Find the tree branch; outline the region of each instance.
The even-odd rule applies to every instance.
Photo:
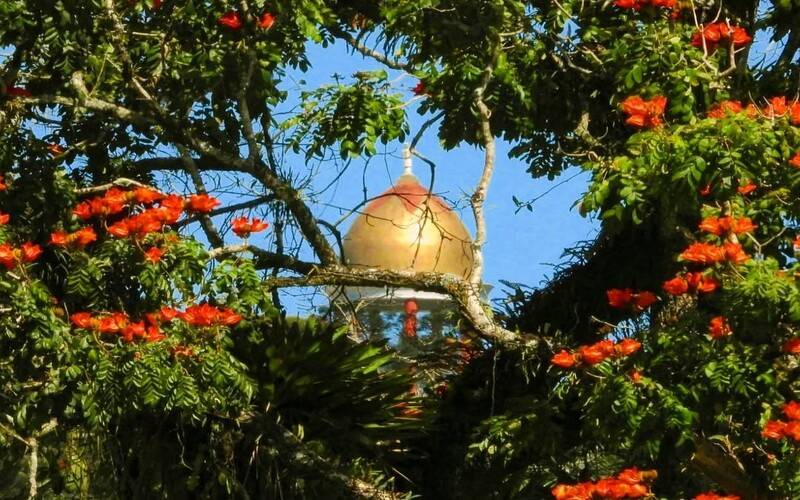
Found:
[[[487,192],[494,172],[496,151],[494,135],[490,123],[491,111],[484,101],[484,94],[492,78],[494,67],[499,56],[499,41],[495,47],[490,61],[484,69],[480,85],[475,90],[473,96],[480,123],[480,130],[485,154],[483,171],[479,181],[471,197],[471,204],[476,226],[476,234],[472,246],[474,263],[470,281],[477,287],[481,286],[484,264],[483,247],[486,241],[487,235],[484,207]]]
[[[706,439],[701,439],[696,444],[697,448],[691,460],[692,465],[699,471],[711,479],[723,489],[730,492],[734,492],[744,500],[757,500],[767,498],[751,481],[742,465],[729,450]]]
[[[209,258],[215,260],[223,260],[230,256],[243,253],[251,253],[254,258],[254,264],[257,269],[261,269],[278,268],[291,270],[301,274],[309,274],[314,272],[318,268],[317,264],[303,261],[291,256],[283,254],[269,252],[258,247],[248,244],[239,244],[212,249],[209,253]]]
[[[339,26],[334,25],[328,27],[329,32],[335,37],[344,41],[351,47],[363,55],[372,58],[390,68],[398,70],[406,71],[412,74],[413,70],[409,64],[393,60],[389,58],[385,55],[373,49],[369,48]]]
[[[454,275],[431,272],[396,271],[374,268],[365,268],[340,265],[314,267],[302,277],[288,277],[268,278],[264,280],[265,286],[280,288],[335,285],[346,286],[367,286],[403,288],[436,292],[451,296],[465,319],[469,322],[479,336],[489,341],[509,347],[536,347],[543,341],[539,337],[518,334],[500,326],[489,316],[484,307],[479,290],[470,282]]]

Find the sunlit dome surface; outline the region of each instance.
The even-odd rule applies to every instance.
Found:
[[[406,158],[406,172],[395,183],[393,187],[374,199],[356,219],[343,241],[345,262],[352,265],[393,270],[412,270],[418,272],[427,272],[431,271],[454,274],[465,278],[469,277],[473,262],[470,235],[457,213],[441,198],[430,193],[410,171],[410,158]]]

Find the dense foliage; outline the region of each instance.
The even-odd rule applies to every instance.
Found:
[[[0,135],[0,498],[336,498],[421,496],[425,498],[795,498],[800,496],[800,262],[800,4],[797,0],[698,2],[668,0],[564,1],[482,0],[240,0],[12,0],[1,2]],[[409,135],[405,110],[410,99],[434,127],[446,148],[469,142],[492,152],[494,137],[507,139],[532,176],[554,178],[573,165],[592,175],[579,209],[599,217],[603,230],[547,286],[532,292],[519,284],[495,319],[536,343],[498,343],[473,321],[463,321],[464,339],[446,336],[392,348],[378,335],[356,341],[346,325],[316,319],[289,321],[282,315],[278,287],[382,281],[341,265],[331,246],[338,229],[313,215],[309,178],[332,159],[375,155],[378,147]],[[386,66],[386,71],[364,71],[301,94],[302,106],[287,113],[287,74],[312,68],[309,45],[337,42]],[[411,96],[393,76],[408,72],[419,81]],[[306,242],[320,262],[301,262],[298,240]],[[424,276],[414,286],[439,290]]]

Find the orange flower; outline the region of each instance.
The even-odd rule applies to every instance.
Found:
[[[675,6],[676,0],[615,0],[614,5],[620,8],[627,9],[632,9],[638,11],[645,6],[649,4],[656,8],[662,8],[671,9]]]
[[[786,423],[782,421],[776,420],[767,422],[762,430],[761,435],[768,439],[780,439],[784,437],[784,433],[786,425]]]
[[[708,52],[714,52],[720,42],[728,42],[732,44],[734,48],[738,48],[751,42],[752,39],[744,28],[736,26],[730,26],[725,22],[719,22],[710,24],[695,32],[691,40],[691,45],[702,49],[703,45],[707,48]]]
[[[7,244],[0,244],[0,264],[10,270],[16,265],[16,258],[15,254],[14,249],[11,245]]]
[[[83,329],[92,329],[96,328],[97,323],[90,313],[86,312],[78,312],[71,315],[70,318],[71,323],[77,327]]]
[[[240,16],[237,12],[233,11],[229,11],[222,15],[218,20],[218,24],[224,26],[233,30],[238,30],[242,28],[243,24]]]
[[[680,254],[680,258],[687,261],[702,264],[714,264],[725,260],[726,256],[725,250],[720,247],[706,243],[693,243],[682,253]]]
[[[270,13],[264,13],[261,17],[258,22],[258,27],[262,29],[268,29],[272,27],[275,22],[276,17]]]
[[[701,273],[687,273],[687,280],[689,283],[690,288],[700,293],[710,293],[716,290],[719,286],[719,282],[714,277],[706,276]]]
[[[800,152],[797,152],[789,161],[789,165],[795,168],[796,168],[800,169]]]
[[[634,339],[626,338],[617,344],[615,347],[617,353],[622,356],[628,356],[636,352],[641,349],[642,344]]]
[[[85,227],[71,234],[64,231],[56,231],[51,234],[50,244],[54,246],[63,247],[73,246],[80,248],[87,246],[97,240],[97,236],[93,228],[89,227]]]
[[[721,217],[710,216],[702,220],[699,226],[700,230],[719,236],[730,232],[738,235],[753,231],[757,227],[748,216],[739,218],[729,216]]]
[[[131,342],[138,338],[144,338],[146,334],[146,328],[144,322],[128,323],[121,332],[121,336],[124,342],[130,343]]]
[[[241,315],[235,312],[230,309],[222,309],[217,316],[217,323],[222,325],[229,326],[233,326],[239,323],[243,319]]]
[[[3,225],[9,224],[8,223],[10,219],[10,215],[6,213],[0,212],[0,226],[5,226]]]
[[[599,363],[605,360],[606,356],[607,357],[601,346],[596,344],[588,346],[582,346],[579,348],[579,352],[581,359],[581,361],[591,366]]]
[[[262,231],[268,228],[269,224],[257,218],[250,220],[244,217],[234,218],[232,222],[232,231],[238,236],[242,238],[247,238],[253,233]]]
[[[4,177],[1,173],[0,176],[0,192],[5,191],[7,190],[8,186],[6,182],[4,181]]]
[[[788,419],[793,420],[800,420],[800,404],[796,401],[790,401],[782,406],[781,410]]]
[[[150,205],[165,198],[165,195],[153,189],[148,188],[144,187],[139,187],[133,191],[131,195],[132,199],[137,203],[145,205]]]
[[[217,326],[219,325],[232,326],[241,321],[242,316],[229,309],[225,309],[221,310],[209,304],[204,304],[200,305],[195,305],[187,308],[185,312],[180,313],[179,317],[184,321],[193,326],[204,327]]]
[[[770,99],[764,109],[764,113],[767,117],[772,118],[777,116],[781,116],[785,115],[789,111],[789,107],[786,102],[786,96],[777,96]]]
[[[733,217],[728,217],[729,223],[729,231],[735,234],[739,235],[751,232],[755,230],[758,226],[752,222],[752,220],[748,217],[735,218]]]
[[[749,256],[745,253],[741,245],[737,243],[729,242],[725,242],[723,246],[725,254],[725,258],[730,262],[737,264],[741,264],[749,260]]]
[[[27,263],[31,263],[36,261],[42,253],[43,251],[39,245],[28,242],[21,244],[21,258],[23,262]]]
[[[718,119],[723,118],[731,114],[735,114],[744,110],[741,102],[734,100],[727,100],[719,103],[710,108],[707,114],[708,117]]]
[[[632,300],[633,292],[631,289],[611,289],[606,291],[608,303],[611,307],[618,308],[623,308],[627,306]]]
[[[713,492],[708,492],[706,493],[701,493],[694,497],[694,500],[742,500],[738,495],[720,495]]]
[[[157,247],[150,247],[144,254],[146,260],[154,264],[159,262],[164,254],[163,250]]]
[[[129,320],[128,316],[124,313],[120,312],[115,312],[100,319],[97,328],[98,331],[102,333],[120,333],[127,327]]]
[[[636,384],[640,383],[642,379],[642,375],[640,371],[638,370],[632,370],[629,374],[629,378],[631,379],[632,383]]]
[[[689,290],[689,285],[686,279],[680,276],[675,277],[663,283],[662,287],[667,293],[671,295],[678,296],[687,293]]]
[[[723,316],[716,316],[710,320],[708,331],[709,335],[714,339],[719,339],[728,336],[732,334],[732,330],[727,321]]]
[[[208,213],[221,204],[217,199],[206,194],[190,195],[188,202],[188,209],[194,212],[203,213]]]
[[[415,87],[412,88],[412,93],[417,96],[422,95],[426,95],[427,93],[426,87],[424,81],[420,80]]]
[[[791,438],[793,440],[800,443],[800,421],[792,421],[785,424],[783,432],[785,437]]]
[[[637,292],[633,297],[634,305],[634,310],[639,311],[646,309],[656,302],[657,302],[658,298],[654,293],[647,291]]]
[[[128,223],[128,220],[123,220],[115,223],[108,227],[108,233],[117,238],[125,238],[130,235],[130,231]]]
[[[151,326],[147,328],[145,338],[147,342],[157,342],[167,337],[163,334],[157,326]]]
[[[667,99],[663,96],[659,96],[647,101],[640,96],[630,96],[623,101],[621,105],[624,113],[629,115],[626,120],[626,124],[639,128],[651,128],[661,125],[662,121],[662,117],[666,109]]]
[[[56,143],[52,143],[47,145],[47,149],[52,155],[57,156],[64,154],[65,150],[62,146]]]
[[[642,6],[642,0],[615,0],[614,5],[621,8],[625,9],[629,9],[640,10]]]
[[[790,121],[792,125],[800,125],[800,102],[794,101],[790,106],[789,115],[790,113]]]
[[[704,186],[698,190],[699,195],[704,197],[709,196],[712,192],[713,188],[712,184],[709,183]]]
[[[800,337],[796,337],[785,342],[782,346],[782,351],[786,353],[793,354],[800,354]]]
[[[571,368],[576,364],[576,360],[573,354],[570,353],[566,350],[562,349],[559,353],[556,354],[551,358],[550,363],[561,368],[567,369]]]
[[[750,181],[748,181],[748,183],[737,188],[737,192],[745,196],[748,195],[757,189],[757,185]]]
[[[698,226],[699,230],[707,232],[718,236],[724,233],[724,231],[720,224],[720,219],[715,216],[710,216],[702,220]]]

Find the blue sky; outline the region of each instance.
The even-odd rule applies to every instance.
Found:
[[[507,158],[510,144],[499,141],[496,172],[486,203],[486,215],[489,235],[485,251],[485,282],[494,286],[493,299],[504,296],[500,279],[535,286],[552,273],[552,265],[561,261],[563,250],[579,241],[593,238],[596,234],[597,222],[580,216],[572,206],[586,189],[588,176],[575,169],[568,171],[557,180],[532,179],[524,162]],[[384,192],[402,172],[401,143],[388,144],[383,152],[367,163],[362,159],[353,160],[335,187],[326,192],[315,206],[316,215],[329,221],[338,220],[343,212],[334,207],[352,207],[364,198],[364,185],[370,198]],[[474,223],[466,198],[477,182],[483,166],[483,151],[468,145],[448,151],[441,148],[433,126],[417,146],[417,150],[435,162],[437,167],[433,191],[456,203],[466,225],[474,234]],[[334,73],[347,77],[360,70],[380,69],[378,64],[359,55],[351,55],[342,43],[324,48],[313,45],[308,56],[314,65],[307,73],[288,74],[286,88],[292,95],[287,104],[293,106],[298,104],[300,88],[309,89],[331,82]],[[390,78],[409,100],[413,97],[410,90],[418,81],[411,76],[392,71]],[[308,313],[308,297],[304,294],[296,297],[286,297],[285,305],[290,314]],[[522,200],[532,199],[570,177],[570,179],[536,202],[532,213],[524,209],[518,212],[512,196]],[[314,182],[315,186],[325,186],[340,173],[335,165],[324,165]],[[414,103],[407,108],[412,137],[426,119],[418,115]],[[414,171],[426,187],[430,180],[429,167],[417,159]],[[324,303],[324,297],[315,296],[314,304]],[[342,224],[343,233],[350,225],[351,219]],[[293,162],[299,162],[301,158],[288,158]]]

